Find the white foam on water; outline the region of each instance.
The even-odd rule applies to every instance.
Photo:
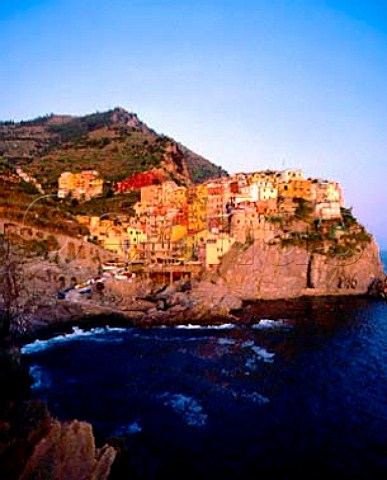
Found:
[[[231,345],[229,346],[237,344],[236,343],[235,340],[230,339],[226,338],[219,338],[217,341],[217,343],[220,345],[224,345],[226,346]]]
[[[21,350],[21,354],[27,355],[43,351],[50,348],[66,342],[85,337],[89,337],[90,338],[105,334],[108,332],[124,332],[128,330],[124,328],[118,328],[116,327],[112,328],[108,327],[101,327],[95,328],[88,330],[84,330],[78,327],[73,327],[72,332],[67,334],[60,335],[46,340],[40,340],[38,339],[33,342],[29,344],[24,345]],[[106,341],[106,338],[103,339]]]
[[[159,396],[164,400],[164,405],[172,407],[177,414],[181,416],[186,423],[190,426],[199,427],[204,427],[206,424],[208,418],[208,414],[203,413],[203,408],[194,398],[181,394],[166,393]]]
[[[245,365],[248,368],[253,369],[256,365],[256,360],[260,360],[266,363],[272,363],[274,359],[275,354],[266,350],[265,348],[255,345],[253,341],[247,341],[242,344],[242,348],[249,348],[255,355],[255,357],[249,358],[246,360]]]
[[[239,396],[241,399],[250,401],[259,405],[262,405],[270,403],[270,400],[266,397],[262,395],[257,392],[254,392],[250,393],[241,393]]]
[[[194,324],[186,324],[178,325],[174,328],[181,329],[201,329],[206,330],[204,329],[217,330],[223,330],[236,328],[234,324],[226,323],[228,324],[212,325],[206,325],[206,326]]]
[[[38,339],[33,342],[29,344],[24,345],[21,349],[21,353],[25,355],[26,355],[44,350],[46,348],[47,348],[48,341]]]
[[[254,370],[257,366],[257,359],[254,357],[249,357],[245,362],[245,366],[250,370]],[[250,372],[247,372],[246,375],[250,375]]]
[[[130,435],[134,435],[141,432],[142,428],[138,420],[137,420],[132,423],[128,425],[124,425],[120,427],[115,430],[114,435],[121,436]]]
[[[142,340],[155,340],[161,342],[177,342],[181,343],[188,342],[199,342],[211,339],[214,337],[207,336],[193,337],[171,336],[165,336],[155,335],[143,333],[134,333],[133,336],[134,338],[138,338]]]
[[[272,363],[275,355],[274,353],[270,352],[263,348],[256,346],[252,346],[251,349],[257,356],[257,357],[261,359],[265,362],[268,363]]]
[[[256,330],[275,329],[288,329],[292,328],[290,324],[289,326],[288,320],[284,319],[272,320],[274,319],[262,319],[256,324],[252,325],[252,328]]]
[[[200,329],[204,328],[203,326],[195,324],[181,324],[183,325],[178,325],[174,328],[181,329]]]
[[[32,378],[33,382],[31,386],[32,390],[38,389],[36,390],[43,388],[49,388],[51,383],[48,374],[44,372],[42,368],[38,365],[33,365],[29,368],[29,372]]]
[[[270,403],[269,398],[257,392],[251,392],[237,391],[231,388],[227,387],[223,387],[218,389],[224,394],[230,396],[234,399],[238,401],[244,401],[254,403],[258,405],[264,405]]]

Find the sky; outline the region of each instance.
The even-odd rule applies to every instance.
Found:
[[[85,114],[120,106],[134,112],[156,131],[169,135],[230,172],[251,171],[268,168],[302,168],[307,175],[338,180],[343,186],[346,203],[375,236],[382,248],[387,248],[387,0],[0,0],[0,120],[22,120],[49,113]]]

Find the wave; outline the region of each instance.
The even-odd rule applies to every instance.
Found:
[[[254,403],[260,405],[264,405],[270,403],[270,399],[267,397],[255,391],[251,392],[242,391],[236,390],[227,385],[228,386],[217,386],[216,389],[222,395],[233,399],[237,401],[238,403],[242,401]]]
[[[138,338],[142,340],[148,340],[152,341],[154,340],[160,342],[177,342],[181,343],[190,342],[200,342],[214,338],[210,336],[189,337],[179,336],[174,335],[170,336],[152,335],[153,334],[139,333],[138,332],[133,334],[133,338]]]
[[[31,343],[24,345],[21,349],[21,354],[28,355],[40,352],[59,345],[66,342],[75,340],[86,337],[99,341],[106,341],[106,336],[102,339],[97,338],[98,336],[103,335],[109,332],[125,332],[129,329],[115,327],[113,328],[108,326],[104,327],[99,327],[88,330],[84,330],[78,327],[73,327],[72,332],[67,334],[60,335],[46,340],[40,340],[38,339]]]
[[[276,320],[270,319],[262,319],[256,324],[252,325],[252,328],[258,330],[273,329],[282,328],[286,328],[288,329],[292,327],[289,324],[287,319],[280,319]]]
[[[137,420],[132,423],[128,425],[123,425],[118,428],[114,431],[114,435],[117,436],[122,436],[133,435],[142,432],[142,428],[138,420]]]
[[[236,343],[236,341],[231,339],[225,338],[219,338],[217,341],[218,344],[221,345],[228,346],[235,345]]]
[[[217,330],[223,330],[236,328],[234,324],[226,323],[228,324],[212,325],[206,325],[206,326],[194,324],[186,324],[178,325],[174,328],[181,329],[201,329],[206,330],[204,329]]]
[[[31,386],[32,390],[39,390],[43,388],[48,388],[51,386],[51,382],[48,375],[46,371],[44,371],[42,367],[38,365],[32,365],[29,369],[29,373],[32,378],[33,382]]]
[[[266,350],[265,348],[255,345],[254,341],[247,341],[242,344],[242,348],[249,348],[256,356],[257,357],[249,358],[247,359],[245,365],[249,368],[253,368],[257,359],[260,360],[264,361],[266,363],[272,363],[274,358],[275,354]]]
[[[164,400],[164,405],[172,407],[175,412],[190,426],[199,427],[204,427],[206,424],[208,418],[208,414],[203,413],[203,409],[201,405],[193,398],[182,394],[173,394],[168,392],[161,395],[160,394],[160,398]]]
[[[243,392],[239,393],[235,392],[232,392],[233,397],[238,400],[246,400],[257,404],[262,405],[270,403],[270,400],[266,397],[262,395],[257,392],[247,393]]]
[[[252,346],[251,349],[257,356],[257,357],[261,359],[265,362],[271,363],[272,362],[275,355],[274,353],[270,352],[265,349],[261,347],[256,346]]]

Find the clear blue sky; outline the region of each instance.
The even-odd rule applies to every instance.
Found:
[[[335,179],[343,184],[347,205],[353,205],[355,214],[376,236],[382,246],[387,247],[387,16],[387,0],[18,0],[0,1],[0,49],[0,119],[24,119],[51,112],[79,114],[121,106],[135,112],[157,131],[168,134],[231,172],[272,167],[302,167],[307,174]]]

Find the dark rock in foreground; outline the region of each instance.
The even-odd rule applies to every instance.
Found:
[[[0,478],[10,480],[31,480],[36,479],[65,480],[103,480],[107,479],[116,456],[116,451],[113,447],[106,445],[100,449],[96,448],[91,425],[85,422],[74,421],[67,423],[62,423],[50,416],[45,405],[39,401],[32,401],[26,400],[30,383],[29,378],[22,366],[20,360],[20,355],[15,347],[5,347],[0,349],[1,394],[0,403]]]

